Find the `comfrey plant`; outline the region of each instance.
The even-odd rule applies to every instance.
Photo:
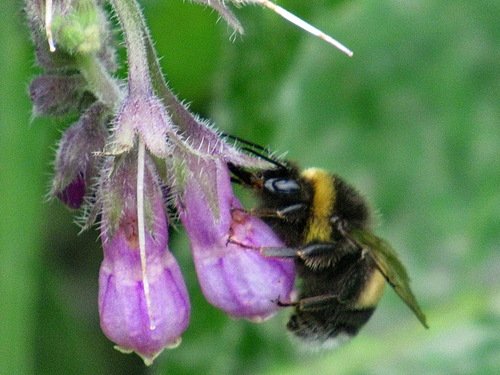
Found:
[[[294,266],[290,261],[262,256],[256,249],[263,246],[282,246],[278,238],[261,220],[246,213],[233,193],[227,164],[256,168],[273,168],[266,161],[247,155],[225,141],[210,125],[193,114],[174,95],[163,78],[148,30],[136,0],[108,0],[124,36],[128,66],[128,79],[124,83],[113,76],[117,67],[115,42],[111,36],[110,14],[104,10],[105,0],[26,0],[26,11],[39,65],[43,72],[29,85],[35,115],[54,116],[75,115],[80,117],[64,131],[58,146],[50,195],[72,208],[84,211],[84,229],[98,221],[104,256],[100,269],[98,305],[102,330],[123,352],[136,352],[149,365],[163,349],[178,345],[182,334],[189,324],[190,302],[180,269],[168,246],[169,207],[174,207],[189,237],[198,278],[203,292],[209,302],[234,317],[261,321],[275,314],[279,308],[277,301],[289,301],[294,281]],[[238,32],[242,31],[241,25],[222,0],[195,0],[216,10]],[[289,18],[293,16],[268,1],[234,1],[238,4],[255,3],[269,7]],[[303,22],[301,26],[330,42],[327,36]]]

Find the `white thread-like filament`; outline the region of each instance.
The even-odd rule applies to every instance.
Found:
[[[138,231],[139,247],[141,264],[142,278],[147,312],[149,319],[149,326],[150,330],[154,330],[156,327],[151,314],[151,308],[150,291],[147,270],[147,261],[145,237],[144,206],[144,177],[145,155],[145,144],[141,139],[138,143],[138,154],[137,177],[137,219]]]
[[[55,52],[56,49],[52,33],[52,17],[53,13],[52,6],[52,0],[46,0],[45,5],[45,29],[49,47],[50,52]]]
[[[353,52],[348,48],[341,43],[325,33],[308,23],[293,14],[285,9],[268,0],[260,0],[258,1],[261,5],[270,9],[285,19],[306,31],[328,43],[332,45],[350,57],[353,57]]]

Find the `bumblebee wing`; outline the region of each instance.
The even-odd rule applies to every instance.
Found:
[[[425,315],[420,308],[412,291],[409,284],[410,280],[405,268],[399,259],[396,253],[390,244],[370,232],[362,230],[355,230],[348,234],[374,261],[380,271],[384,276],[387,281],[393,288],[398,295],[415,314],[424,327],[428,328]]]

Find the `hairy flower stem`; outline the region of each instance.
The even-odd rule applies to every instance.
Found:
[[[174,122],[178,124],[183,122],[186,117],[192,117],[192,115],[171,90],[166,81],[161,69],[157,55],[151,38],[148,33],[146,36],[146,46],[148,57],[148,62],[151,75],[153,78],[154,87],[160,97],[168,108],[171,108],[170,114]]]
[[[106,70],[101,61],[93,54],[80,54],[77,60],[80,71],[86,80],[92,93],[107,107],[111,109],[116,110],[122,99],[122,93],[117,83]]]
[[[138,93],[147,94],[152,92],[152,86],[149,74],[147,55],[144,40],[145,30],[145,23],[141,12],[139,6],[135,0],[111,0],[110,3],[112,4],[123,30],[127,47],[129,93]]]
[[[153,44],[150,34],[140,8],[137,2],[133,0],[124,0],[128,5],[127,10],[128,16],[138,22],[136,26],[137,28],[142,30],[141,37],[141,51],[145,53],[145,66],[147,66],[151,79],[153,87],[164,102],[164,103],[168,108],[172,108],[175,110],[169,112],[175,123],[182,123],[182,116],[192,116],[190,112],[183,106],[179,100],[170,89],[163,74],[156,51]],[[122,1],[114,0],[111,3]]]
[[[122,24],[127,42],[128,50],[129,76],[129,88],[130,92],[136,92],[142,88],[142,92],[149,93],[154,92],[162,101],[165,106],[170,109],[168,113],[171,117],[174,124],[181,125],[185,123],[187,119],[193,119],[193,116],[173,93],[168,86],[161,69],[157,55],[144,18],[138,3],[134,0],[112,0],[111,2]],[[169,141],[177,147],[183,152],[207,159],[213,158],[211,154],[215,151],[215,145],[212,145],[212,149],[206,150],[201,150],[202,147],[194,148],[187,142],[177,132],[169,132]],[[135,34],[130,39],[129,34]]]
[[[142,14],[136,1],[134,0],[110,0],[112,5],[120,22],[125,38],[127,49],[128,71],[128,87],[130,96],[150,95],[153,90],[148,68],[148,64],[146,50],[144,43],[145,26]],[[144,188],[145,144],[143,140],[139,137],[138,146],[137,169],[137,218],[139,246],[141,265],[142,279],[150,330],[155,330],[156,326],[151,311],[151,301],[149,283],[147,271],[147,260],[145,235]]]

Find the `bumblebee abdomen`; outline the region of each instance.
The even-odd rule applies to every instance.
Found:
[[[355,305],[358,308],[366,308],[376,306],[381,298],[383,294],[385,287],[386,281],[384,277],[379,270],[374,268],[372,272],[366,281],[357,298]]]
[[[355,336],[361,328],[371,317],[376,307],[374,307],[359,309],[345,309],[341,308],[332,310],[310,311],[312,312],[296,311],[290,318],[287,324],[288,330],[305,343],[315,346],[330,348],[340,345],[349,339]]]
[[[288,322],[287,327],[292,333],[305,342],[315,343],[321,347],[333,347],[356,335],[361,328],[371,317],[382,295],[386,283],[384,277],[369,258],[363,257],[362,252],[353,252],[347,254],[328,267],[320,270],[316,270],[309,267],[301,260],[297,261],[298,271],[303,281],[299,302],[295,311]]]

